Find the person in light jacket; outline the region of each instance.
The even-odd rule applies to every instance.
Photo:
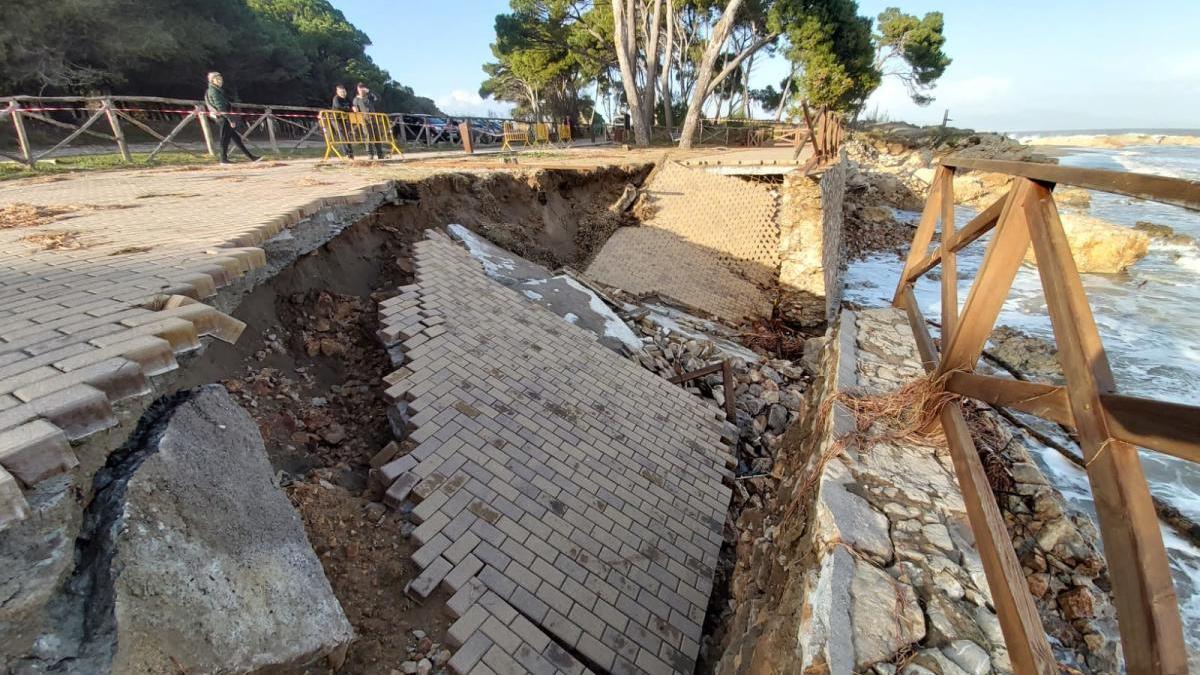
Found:
[[[221,164],[227,164],[231,162],[228,156],[229,146],[232,141],[243,152],[251,162],[261,159],[252,154],[245,146],[241,137],[236,130],[231,114],[232,110],[231,105],[223,90],[224,80],[220,72],[208,72],[207,79],[208,86],[204,100],[211,117],[217,121],[220,133],[220,155],[219,160]]]
[[[357,95],[353,100],[352,105],[354,112],[361,113],[375,113],[379,100],[378,96],[371,92],[365,83],[359,82],[357,85]],[[371,143],[367,145],[369,156],[373,158],[384,159],[383,148],[381,143]],[[373,127],[364,120],[364,132],[368,133]]]

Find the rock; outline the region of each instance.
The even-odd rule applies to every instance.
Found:
[[[1027,335],[1016,329],[1006,326],[999,326],[992,333],[989,339],[991,344],[990,352],[1011,366],[1028,375],[1036,375],[1045,377],[1057,382],[1063,382],[1061,366],[1057,358],[1057,350],[1052,342]]]
[[[1145,232],[1151,239],[1164,241],[1165,243],[1182,246],[1195,245],[1196,243],[1195,239],[1186,235],[1176,234],[1172,227],[1145,221],[1138,221],[1133,228],[1138,231]]]
[[[954,601],[944,594],[934,593],[926,601],[926,614],[928,618],[928,634],[932,644],[948,643],[962,639],[978,643],[984,642],[984,637],[980,629],[966,611],[963,605]]]
[[[1083,188],[1071,187],[1060,185],[1054,189],[1053,195],[1055,202],[1061,207],[1067,207],[1081,209],[1085,209],[1089,207],[1091,203],[1091,195],[1089,191]]]
[[[1027,484],[1043,485],[1047,484],[1046,478],[1035,464],[1027,462],[1019,462],[1011,464],[1010,472],[1014,481]]]
[[[1061,214],[1062,223],[1078,270],[1082,273],[1118,273],[1127,269],[1147,254],[1149,246],[1149,237],[1146,233],[1118,226],[1093,217],[1068,212]],[[1025,257],[1026,262],[1037,263],[1031,246]]]
[[[954,546],[950,538],[949,532],[945,525],[938,523],[934,524],[923,525],[922,531],[927,541],[936,548],[946,551],[953,550]]]
[[[1058,603],[1064,617],[1069,621],[1080,619],[1089,619],[1095,616],[1094,599],[1088,588],[1080,586],[1059,594]]]
[[[164,416],[160,434],[110,468],[112,481],[95,498],[110,509],[112,539],[99,545],[113,553],[110,562],[100,569],[93,592],[101,603],[110,591],[109,623],[94,639],[112,641],[112,673],[220,673],[296,668],[324,657],[353,639],[352,630],[308,542],[303,525],[286,496],[275,485],[257,425],[219,385],[209,385],[189,394]]]
[[[897,582],[881,570],[865,561],[856,561],[851,590],[852,599],[851,622],[857,670],[862,670],[878,662],[889,660],[902,648],[919,641],[925,636],[925,621],[916,594],[911,586]]]
[[[981,647],[973,642],[966,640],[958,640],[942,648],[943,654],[957,666],[970,675],[984,675],[991,671],[991,660],[987,652]]]
[[[981,172],[957,173],[953,180],[953,189],[956,202],[976,206],[987,206],[1005,194],[1012,180],[1011,176],[1003,174]]]
[[[804,348],[801,364],[808,372],[814,376],[820,374],[821,370],[821,366],[820,362],[826,339],[822,336],[805,339]]]
[[[418,663],[414,661],[405,661],[401,663],[400,671],[406,675],[415,675],[418,670]]]
[[[866,500],[847,489],[847,485],[853,485],[855,481],[851,473],[837,459],[828,463],[822,477],[816,505],[816,525],[814,536],[818,541],[828,543],[841,542],[880,564],[888,564],[894,554],[889,531],[889,522],[886,516],[872,508]]]
[[[783,432],[786,428],[788,423],[788,411],[784,406],[777,404],[773,404],[770,408],[768,419],[768,427],[774,432],[778,434]]]
[[[1027,577],[1027,582],[1031,595],[1035,598],[1040,598],[1045,595],[1049,587],[1050,576],[1042,571],[1037,573],[1031,574]]]
[[[429,675],[433,668],[432,662],[427,658],[422,658],[417,665],[417,675]]]

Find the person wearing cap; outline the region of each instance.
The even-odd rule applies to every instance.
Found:
[[[331,109],[340,112],[353,112],[353,107],[352,102],[348,95],[346,87],[341,84],[336,84],[335,91],[331,104]],[[349,159],[354,159],[354,150],[352,144],[348,143],[343,146],[343,151]]]
[[[227,164],[231,162],[228,156],[229,146],[232,141],[243,152],[251,162],[261,159],[252,154],[245,146],[241,137],[237,132],[232,119],[232,110],[231,105],[223,90],[224,79],[221,73],[214,71],[208,73],[207,78],[208,87],[204,99],[210,115],[218,123],[220,130],[220,153],[219,160],[221,164]]]
[[[371,92],[365,83],[359,82],[356,88],[357,94],[352,103],[352,107],[355,112],[364,114],[376,112],[376,108],[379,100],[377,95]],[[370,143],[367,146],[369,156],[373,158],[384,159],[383,148],[382,143]],[[365,131],[369,132],[370,127],[366,123],[365,118],[363,123]]]

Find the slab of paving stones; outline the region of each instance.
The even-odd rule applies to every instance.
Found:
[[[388,393],[416,448],[378,469],[390,504],[412,503],[419,547],[413,558],[423,570],[409,591],[424,596],[443,585],[453,592],[449,607],[460,618],[451,628],[451,640],[459,647],[449,665],[457,673],[520,672],[691,673],[694,666],[728,506],[731,455],[721,443],[722,411],[604,348],[594,336],[487,277],[478,261],[444,235],[434,232],[414,247],[417,282],[381,304],[383,342],[401,346],[405,364],[388,378]]]
[[[179,367],[175,355],[199,348],[201,335],[235,341],[245,325],[200,302],[268,260],[259,245],[306,217],[334,205],[364,203],[376,192],[390,189],[391,181],[377,172],[320,171],[310,161],[285,164],[269,163],[220,168],[99,173],[58,180],[14,181],[0,185],[0,207],[26,203],[43,210],[44,222],[0,228],[0,529],[29,516],[22,489],[77,465],[70,443],[118,424],[111,404],[150,392],[148,379]],[[68,246],[46,249],[37,237],[70,233]]]

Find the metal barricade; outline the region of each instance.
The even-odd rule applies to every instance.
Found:
[[[331,154],[343,159],[342,149],[354,146],[386,146],[397,155],[403,154],[395,141],[389,116],[384,113],[364,113],[324,110],[319,113],[319,122],[325,139],[326,147],[324,158],[328,159]]]

